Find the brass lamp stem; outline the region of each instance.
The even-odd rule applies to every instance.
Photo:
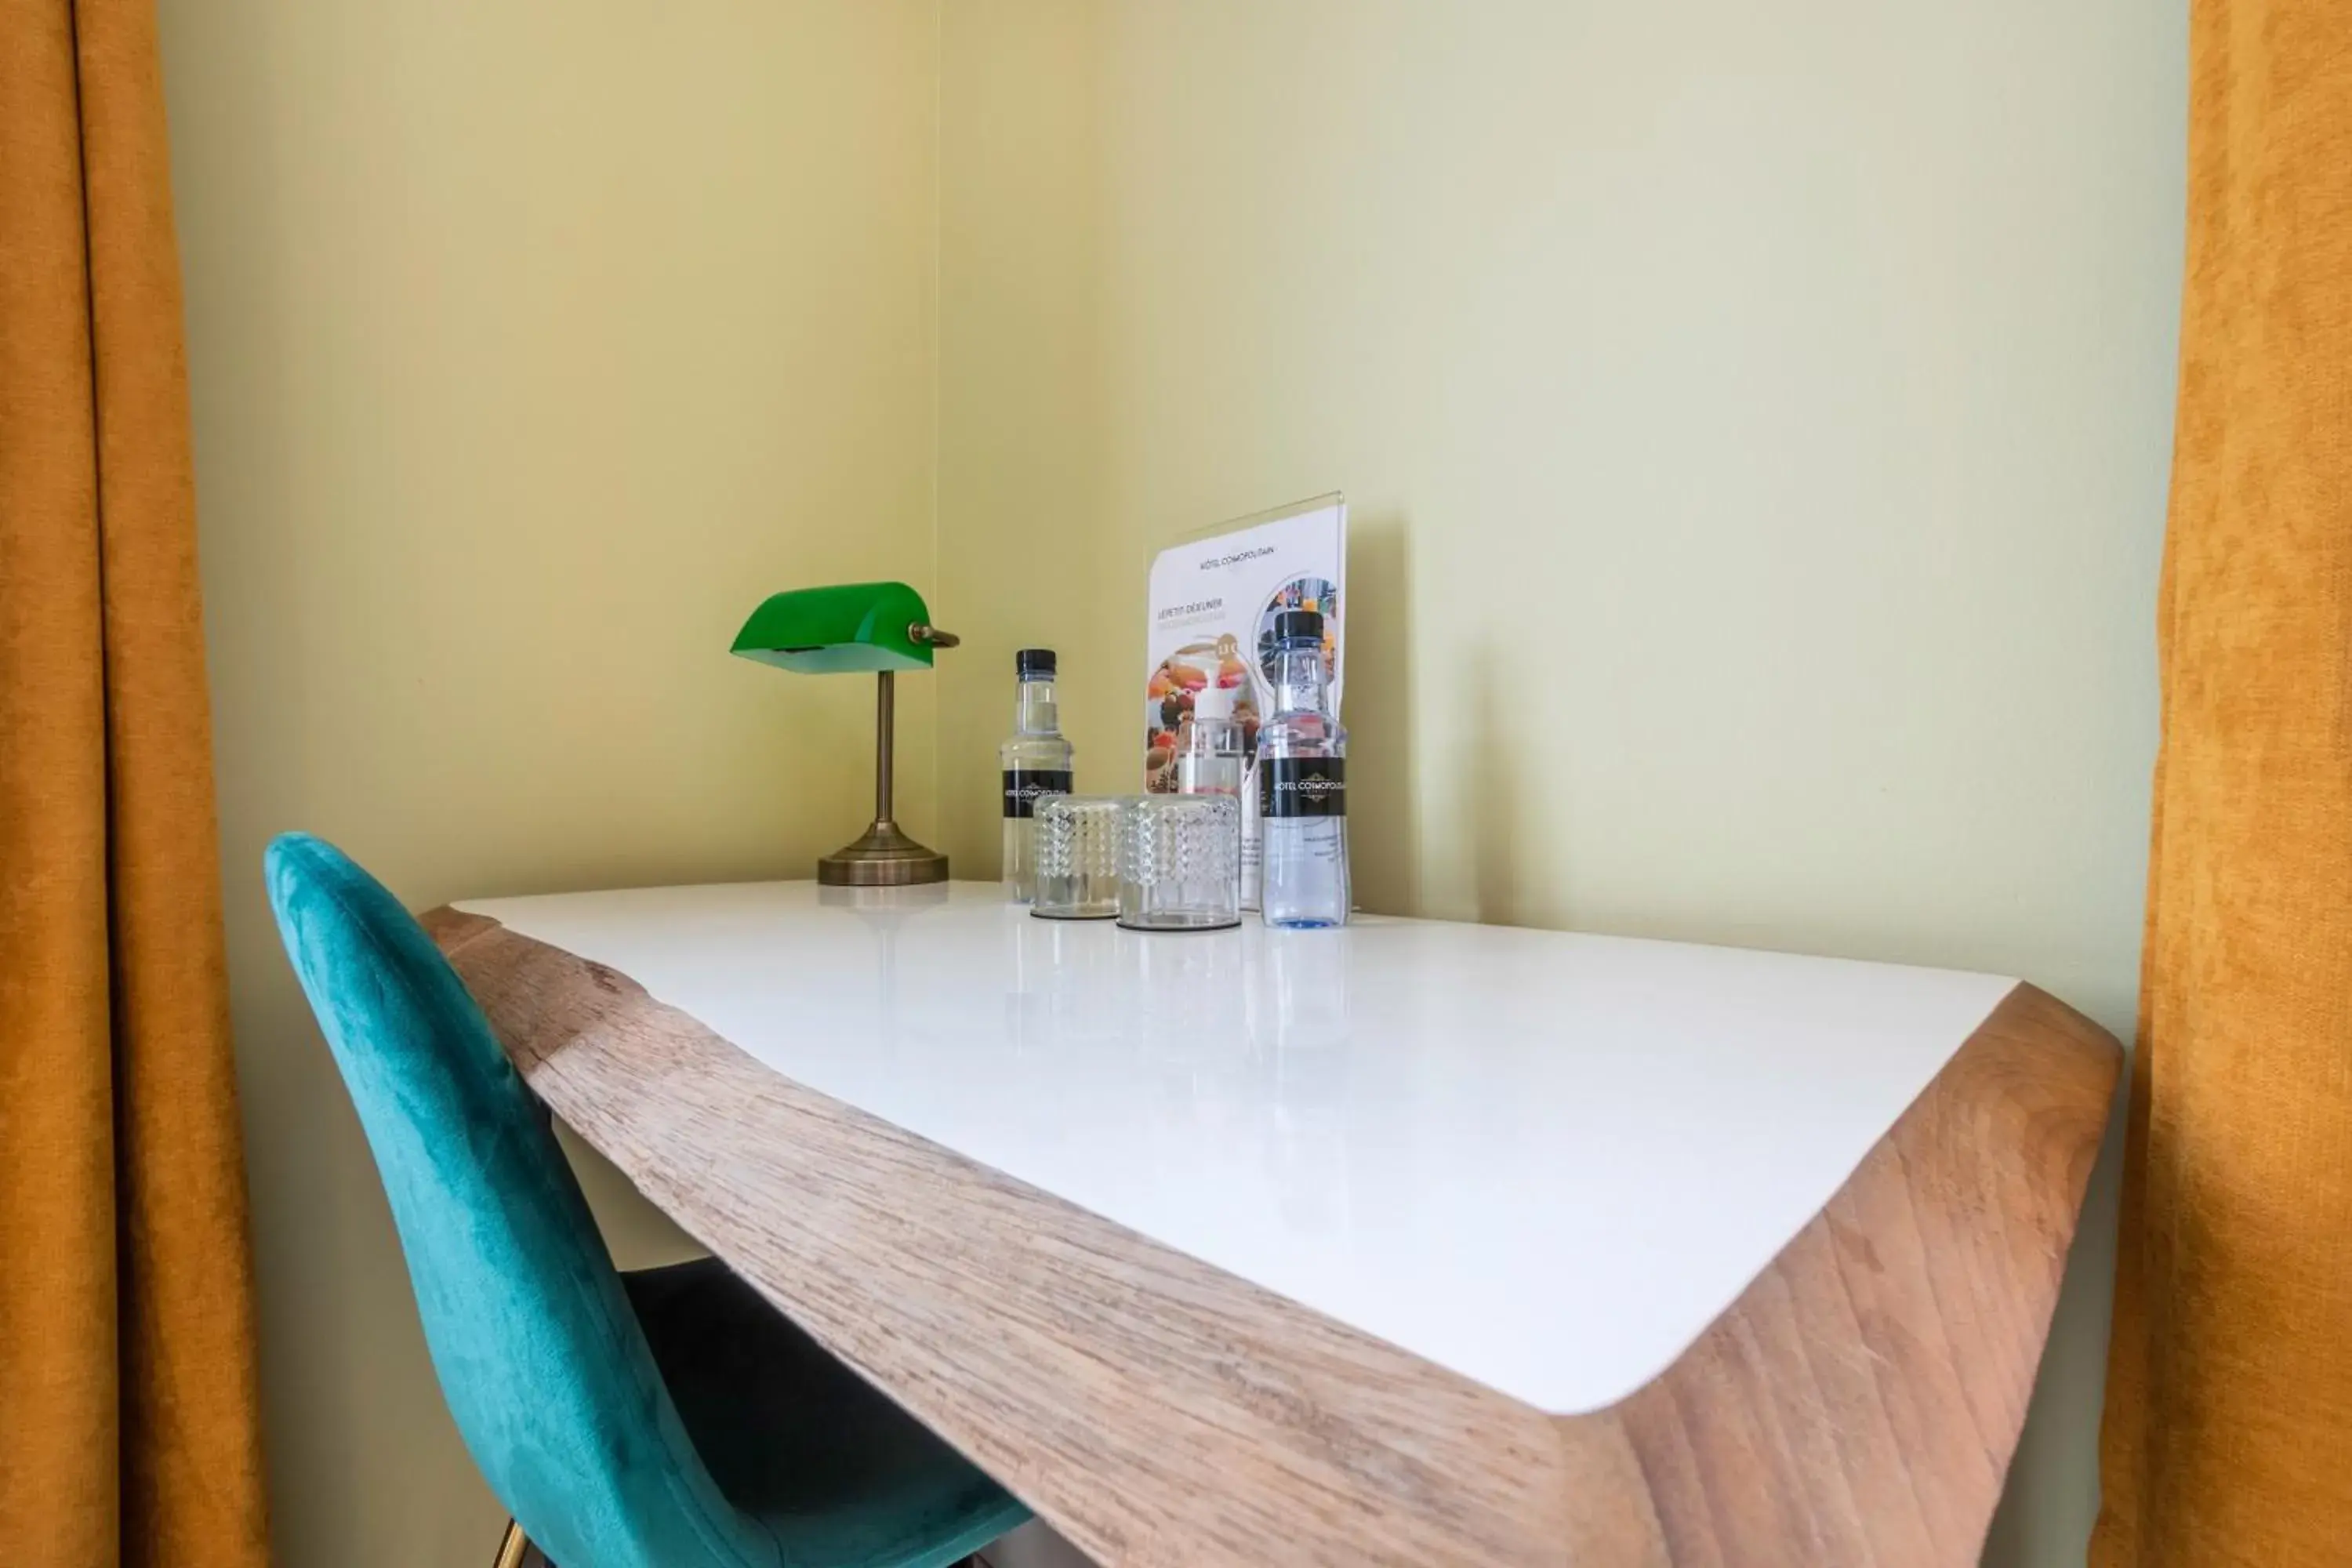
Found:
[[[836,886],[908,886],[946,881],[948,875],[948,858],[921,845],[900,831],[894,821],[895,704],[894,672],[886,669],[877,673],[875,820],[856,841],[818,860],[818,882]]]
[[[884,669],[877,676],[876,815],[875,825],[877,828],[893,826],[895,710],[895,672]]]

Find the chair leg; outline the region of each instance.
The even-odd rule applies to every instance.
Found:
[[[493,1568],[523,1568],[530,1550],[530,1544],[519,1524],[510,1519],[494,1561]]]

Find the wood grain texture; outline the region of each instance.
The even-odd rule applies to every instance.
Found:
[[[1673,1562],[1692,1564],[1975,1563],[2021,1426],[2091,1164],[2109,1109],[2122,1054],[2110,1036],[2038,989],[2021,984],[2010,994],[1820,1214],[1668,1373],[1616,1407],[1646,1475]]]
[[[1130,1564],[1965,1563],[1975,1561],[2018,1431],[2119,1059],[2115,1042],[2044,994],[2021,985],[2004,1001],[1822,1212],[1668,1373],[1613,1410],[1555,1418],[789,1081],[612,970],[446,909],[425,917],[536,1092],[665,1210],[828,1347],[1010,1487],[1071,1541],[1111,1568]]]

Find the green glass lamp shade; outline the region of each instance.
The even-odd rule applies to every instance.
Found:
[[[736,636],[732,653],[800,673],[824,674],[929,669],[934,664],[929,612],[921,595],[905,584],[887,582],[796,589],[773,595],[757,607]]]
[[[877,676],[876,806],[875,819],[858,839],[818,861],[817,875],[821,884],[861,887],[894,887],[945,881],[949,859],[908,837],[893,821],[894,679],[898,671],[930,669],[936,648],[955,646],[958,638],[932,626],[922,597],[905,584],[887,582],[798,589],[772,595],[751,614],[733,642],[732,653],[803,674],[872,673]]]

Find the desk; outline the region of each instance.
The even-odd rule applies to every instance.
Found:
[[[425,918],[536,1092],[660,1206],[846,1362],[966,1452],[1104,1564],[1973,1563],[2016,1438],[2121,1055],[2110,1037],[2033,987],[1993,976],[1535,931],[1372,917],[1339,931],[1150,935],[1033,919],[983,884],[876,893],[778,882],[465,902]]]

